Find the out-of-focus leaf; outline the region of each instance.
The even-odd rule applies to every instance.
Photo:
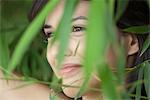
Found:
[[[87,27],[86,40],[85,60],[84,66],[85,72],[85,80],[81,88],[80,89],[79,94],[78,92],[77,97],[80,97],[86,90],[88,83],[87,85],[89,78],[90,80],[91,74],[92,72],[93,74],[93,70],[100,70],[96,67],[102,67],[101,69],[104,69],[102,68],[107,66],[98,66],[96,65],[101,65],[101,63],[105,62],[105,53],[107,45],[109,41],[109,38],[106,36],[108,35],[106,30],[107,30],[106,26],[107,20],[108,20],[106,16],[107,2],[104,0],[94,0],[92,1],[91,2],[90,9],[90,13]],[[110,93],[105,91],[106,90],[108,90],[108,89],[104,84],[104,89],[103,87],[102,92],[104,91],[104,95],[111,100],[116,100],[118,99],[117,96],[115,89],[115,85],[111,85],[112,93],[111,95]],[[102,80],[104,83],[108,84],[107,81],[103,80]],[[112,77],[113,76],[108,76],[109,78],[107,79],[111,79]],[[112,80],[110,80],[111,82],[109,83],[112,83]],[[109,71],[107,74],[109,73],[110,75]]]
[[[117,79],[117,85],[122,86],[124,85],[124,81],[125,71],[124,72],[125,64],[125,59],[126,61],[125,56],[124,49],[122,45],[119,45],[122,43],[118,43],[117,34],[116,35],[117,31],[117,30],[113,17],[114,19],[114,11],[115,5],[114,7],[115,3],[115,0],[109,0],[108,4],[109,4],[107,8],[109,10],[105,11],[107,12],[106,18],[107,17],[106,23],[110,23],[108,24],[107,25],[107,32],[109,33],[109,37],[108,37],[110,41],[110,45],[112,45],[113,50],[114,48],[115,53],[117,56],[117,71],[116,75]],[[118,15],[119,13],[121,14],[116,16],[119,16],[117,17],[121,16],[121,15],[124,11],[128,3],[128,0],[125,2],[127,3],[122,3],[126,1],[118,0],[118,7],[124,6],[124,8],[119,9],[119,10]],[[125,90],[123,90],[120,92],[121,96],[125,98],[125,97],[128,98],[126,92],[125,94]]]
[[[113,75],[111,71],[110,71],[108,67],[110,67],[106,64],[104,64],[98,67],[99,74],[99,78],[100,77],[102,81],[101,80],[102,85],[101,85],[103,90],[104,98],[104,100],[118,100],[118,99],[115,88],[113,87],[115,86],[114,81],[112,77]]]
[[[19,27],[18,29],[10,30],[9,29],[3,33],[6,34],[7,40],[9,46],[13,44],[14,42],[18,42],[18,38],[20,38],[22,34],[23,30],[24,32],[25,27]]]
[[[150,26],[149,25],[147,26],[133,26],[125,29],[122,31],[127,32],[137,34],[145,34],[150,33]]]
[[[106,39],[105,22],[106,6],[106,2],[103,0],[92,0],[90,4],[90,9],[87,28],[86,39],[86,45],[85,56],[84,67],[85,77],[84,82],[81,88],[80,89],[79,93],[77,94],[77,98],[79,97],[86,91],[87,87],[88,80],[90,79],[92,73],[94,68],[93,67],[102,60],[104,56],[104,52],[106,44],[107,44]]]
[[[106,24],[107,29],[106,30],[109,36],[110,37],[108,37],[112,44],[113,45],[117,43],[117,41],[116,34],[117,36],[116,32],[117,34],[116,30],[116,26],[114,20],[114,12],[115,4],[115,0],[109,0],[108,5],[106,6],[109,6],[105,8],[108,9],[106,11],[106,15],[105,16],[107,19],[105,23],[109,23],[110,24]]]
[[[145,88],[148,98],[150,98],[150,62],[145,62],[144,71],[144,82],[145,80],[144,84]]]
[[[150,47],[150,34],[149,34],[146,40],[143,45],[142,50],[140,56],[142,56],[145,51]]]
[[[58,100],[60,99],[56,96],[58,95],[53,95],[53,96],[50,94],[49,100]]]
[[[10,62],[9,63],[8,69],[9,71],[10,72],[16,68],[16,64],[17,66],[18,64],[21,60],[23,56],[24,52],[25,53],[33,39],[36,35],[37,35],[38,31],[42,25],[44,21],[46,16],[50,13],[57,4],[60,1],[58,0],[51,0],[51,1],[47,3],[47,4],[43,10],[41,12],[35,19],[31,24],[24,33],[17,46],[16,47],[16,48],[13,54]]]
[[[57,52],[60,52],[57,57],[58,59],[58,65],[57,65],[59,68],[59,65],[63,59],[64,57],[65,52],[67,48],[69,38],[71,30],[71,24],[72,18],[76,5],[78,1],[79,0],[66,0],[65,5],[64,12],[60,23],[55,33],[56,35],[54,37],[52,42],[53,42],[57,40],[59,41],[59,51]]]
[[[142,100],[140,99],[141,95],[142,84],[138,84],[136,88],[136,100]],[[143,64],[141,64],[140,67],[138,75],[138,80],[142,80],[143,79],[144,69]]]
[[[124,84],[125,70],[124,71],[125,67],[125,60],[126,62],[125,55],[125,51],[123,45],[122,45],[118,48],[116,48],[117,58],[117,71],[118,83],[119,83],[123,85]]]
[[[31,68],[30,70],[28,62],[29,58],[27,54],[24,58],[24,60],[21,66],[22,67],[22,71],[23,75],[29,77],[27,76],[31,76],[30,75]]]
[[[117,10],[115,19],[116,19],[117,22],[119,19],[122,15],[126,9],[128,5],[129,0],[117,0],[117,7],[116,11]]]
[[[19,89],[30,85],[32,85],[36,83],[33,81],[29,81],[27,82],[26,82],[23,84],[17,86],[11,89],[17,90],[15,89]]]
[[[66,51],[68,44],[69,38],[71,31],[71,23],[73,15],[76,5],[78,2],[78,0],[66,0],[65,3],[64,11],[60,22],[59,23],[58,27],[55,33],[54,32],[54,37],[52,41],[52,43],[56,42],[56,40],[59,44],[59,49],[58,53],[59,52],[57,56],[57,60],[58,62],[56,66],[59,70],[60,66],[60,64],[64,57],[64,55]],[[52,79],[52,83],[54,90],[58,91],[62,90],[60,89],[60,85],[59,87],[58,84],[60,81],[59,79],[55,77],[55,74]]]
[[[6,34],[0,32],[0,66],[4,67],[5,69],[7,67],[9,60],[9,52],[7,39]]]
[[[50,67],[47,65],[46,64],[45,60],[41,57],[42,56],[37,53],[39,52],[35,52],[34,48],[31,53],[33,54],[31,54],[33,59],[31,60],[34,60],[35,58],[36,63],[35,61],[36,65],[36,69],[32,70],[35,75],[36,73],[37,78],[41,78],[40,79],[45,81],[49,81],[50,77],[53,77],[51,76],[52,74]],[[34,75],[33,77],[35,77]]]

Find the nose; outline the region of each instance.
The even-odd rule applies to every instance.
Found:
[[[76,56],[77,50],[78,52],[79,44],[81,42],[74,42],[76,43],[70,42],[66,52],[65,55],[66,56]]]
[[[71,56],[73,54],[71,50],[69,49],[71,48],[68,48],[65,54],[65,56]]]

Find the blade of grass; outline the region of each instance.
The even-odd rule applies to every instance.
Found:
[[[148,26],[133,26],[125,29],[122,31],[127,32],[137,34],[145,34],[150,33],[150,25],[146,25]]]
[[[145,62],[144,71],[144,80],[145,80],[144,84],[145,88],[148,98],[150,98],[150,62]]]
[[[51,76],[52,75],[51,72],[50,67],[46,65],[46,64],[45,60],[41,57],[41,54],[40,56],[38,52],[35,52],[34,48],[32,51],[32,56],[34,56],[33,59],[35,59],[37,64],[38,69],[33,70],[32,69],[33,73],[37,73],[38,74],[36,75],[40,74],[40,78],[43,80],[48,81],[48,80]],[[37,71],[38,71],[39,72],[37,72]]]
[[[112,46],[114,50],[116,55],[117,55],[117,70],[116,74],[117,73],[116,75],[117,79],[116,84],[117,82],[117,86],[124,86],[124,82],[125,70],[124,71],[125,65],[125,60],[124,49],[122,45],[121,47],[119,42],[118,44],[117,34],[118,36],[117,28],[116,26],[113,18],[114,18],[115,1],[116,0],[109,0],[107,10],[107,23],[109,23],[106,27],[108,28],[107,31],[109,35],[109,39]],[[125,91],[125,89],[122,89],[121,93],[120,91],[119,94],[120,96],[127,99],[129,98]],[[122,1],[118,1],[118,8],[119,7],[123,5],[119,4],[120,3],[124,2]],[[124,11],[126,7],[125,7],[120,14],[120,15],[117,16],[121,16],[121,15]],[[124,6],[127,6],[128,2],[127,0],[125,4]]]
[[[9,57],[9,51],[8,44],[6,36],[6,34],[0,32],[0,66],[4,67],[5,69],[8,65]]]
[[[0,2],[0,66],[3,66],[1,67],[6,68],[8,66],[9,56],[8,41],[7,43],[6,33],[5,35],[3,31],[2,33],[3,22],[2,17],[2,5]]]
[[[149,100],[150,98],[149,98],[146,96],[140,96],[140,100]],[[133,97],[137,97],[136,96],[135,94],[129,94],[129,96]]]
[[[55,35],[52,42],[54,43],[54,41],[58,40],[60,44],[59,45],[59,51],[57,52],[60,52],[57,57],[58,61],[57,67],[59,67],[60,64],[64,57],[64,55],[68,45],[69,38],[71,31],[71,24],[72,18],[76,5],[78,1],[79,0],[73,0],[69,1],[71,0],[66,0],[65,5],[64,12],[60,23],[55,33]]]
[[[128,5],[129,0],[117,0],[117,9],[115,10],[117,10],[115,18],[116,21],[118,21],[123,14],[126,9]]]
[[[110,24],[106,24],[107,30],[106,30],[109,35],[108,39],[109,38],[110,39],[110,43],[112,43],[112,45],[115,45],[117,42],[116,34],[117,36],[116,32],[117,34],[116,30],[116,26],[114,20],[114,10],[115,6],[114,8],[115,4],[115,0],[109,0],[108,5],[109,6],[105,9],[107,10],[106,13],[107,20],[106,21],[108,22],[105,22]]]
[[[31,72],[30,74],[31,69],[29,69],[29,65],[30,66],[28,63],[29,59],[28,55],[25,55],[25,56],[21,65],[22,69],[22,74],[25,76],[30,76]]]
[[[123,86],[124,82],[124,73],[125,59],[125,55],[122,54],[124,54],[123,51],[124,53],[124,48],[121,46],[120,45],[117,40],[119,39],[116,38],[117,36],[116,26],[115,23],[113,19],[114,13],[114,8],[115,2],[114,0],[110,0],[108,4],[107,11],[107,23],[110,23],[108,24],[107,25],[107,29],[108,27],[107,32],[109,33],[109,37],[111,45],[113,45],[112,48],[113,46],[113,50],[114,48],[116,52],[115,52],[117,55],[118,60],[116,61],[118,61],[117,64],[117,70],[118,76],[117,74],[118,80],[117,84],[118,82],[119,84],[117,85],[121,84],[120,85],[122,84]],[[118,1],[118,3],[122,3],[124,1]],[[117,5],[120,6],[122,5]],[[128,2],[127,0],[126,2]]]
[[[88,83],[87,85],[89,78],[90,80],[91,74],[92,72],[93,74],[94,67],[97,71],[97,64],[100,64],[105,61],[105,53],[107,45],[107,44],[109,40],[107,37],[108,33],[107,35],[106,26],[108,18],[107,20],[106,15],[106,11],[107,7],[106,2],[105,0],[94,0],[92,1],[91,2],[90,9],[90,13],[88,22],[86,38],[87,40],[86,44],[85,59],[84,65],[85,73],[85,79],[83,84],[79,92],[76,97],[80,97],[86,90]],[[112,100],[117,100],[117,97],[115,89],[112,89],[113,93],[112,95],[107,92],[105,92],[109,99]],[[104,91],[108,89],[108,88],[104,86]],[[104,80],[104,85],[106,83],[107,85],[107,81]],[[106,67],[104,66],[98,66],[99,67]],[[112,86],[111,84],[112,88],[114,88],[113,84]],[[112,76],[108,77],[111,78],[112,78]]]
[[[138,84],[136,88],[136,98],[134,99],[138,100],[142,100],[140,99],[141,93],[142,84]],[[142,80],[144,72],[143,73],[144,70],[143,69],[145,68],[141,67],[140,67],[138,75],[138,80]],[[140,66],[144,66],[142,65],[144,64],[140,65]]]
[[[122,86],[124,84],[124,80],[125,76],[124,78],[125,74],[125,52],[123,44],[122,46],[119,46],[121,47],[116,49],[117,53],[117,70],[118,80],[118,84],[119,82]]]
[[[106,2],[103,0],[93,0],[89,3],[91,4],[90,7],[89,18],[87,27],[86,42],[85,58],[84,65],[84,69],[85,75],[84,73],[85,77],[84,82],[81,88],[80,89],[80,90],[76,97],[78,98],[79,97],[86,91],[87,87],[88,80],[90,79],[92,71],[93,71],[93,68],[91,67],[95,66],[95,62],[96,64],[98,59],[100,60],[104,53],[105,43],[106,45],[105,36],[106,38],[105,34],[106,36],[105,27],[104,29],[105,24],[104,19],[105,19],[104,14],[105,16],[105,10]],[[102,53],[103,51],[103,54],[100,53]]]
[[[52,41],[52,45],[55,41],[58,41],[59,43],[59,49],[58,53],[59,52],[57,56],[57,62],[58,60],[56,67],[59,71],[60,65],[64,57],[66,49],[67,49],[69,38],[71,31],[71,23],[73,14],[76,6],[78,2],[78,0],[66,0],[65,3],[65,5],[63,15],[60,22],[59,21],[59,25],[55,33],[54,32],[54,37]],[[57,92],[62,90],[61,87],[62,86],[57,86],[57,84],[62,84],[62,79],[59,79],[54,75],[52,79],[52,83],[51,87]]]
[[[31,81],[27,81],[29,82],[26,82],[23,84],[17,86],[13,88],[11,88],[11,90],[15,90],[18,89],[31,85],[35,84],[37,82]]]
[[[51,0],[50,3],[49,1],[45,7],[41,12],[30,25],[26,30],[23,35],[16,47],[11,59],[8,66],[8,71],[10,72],[16,68],[16,64],[17,66],[18,64],[21,60],[23,56],[24,52],[25,53],[33,39],[36,35],[37,35],[38,31],[42,25],[44,21],[46,16],[48,16],[48,15],[53,9],[57,4],[60,1],[58,0]]]
[[[143,45],[142,50],[140,56],[142,56],[146,50],[150,47],[150,34],[149,34],[146,40]]]
[[[115,86],[114,88],[115,85],[113,81],[112,75],[113,76],[112,72],[110,71],[108,67],[110,67],[106,64],[102,64],[102,65],[98,67],[99,74],[99,78],[100,77],[102,81],[101,80],[102,85],[101,85],[103,90],[104,98],[104,100],[118,100],[119,99],[116,93]]]

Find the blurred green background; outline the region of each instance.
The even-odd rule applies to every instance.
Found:
[[[13,51],[14,51],[15,47],[23,33],[27,27],[30,23],[28,19],[28,14],[31,8],[32,2],[32,0],[1,0],[0,2],[1,14],[0,18],[1,28],[0,33],[1,51],[0,55],[4,55],[2,56],[0,56],[0,63],[4,68],[7,67],[9,61]],[[41,80],[48,81],[51,79],[52,73],[51,69],[46,59],[46,45],[47,45],[42,37],[42,33],[40,31],[37,37],[33,40],[30,46],[24,56],[20,64],[16,67],[15,71],[26,76],[28,76],[36,78]]]

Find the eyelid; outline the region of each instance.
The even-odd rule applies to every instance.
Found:
[[[82,28],[81,32],[82,31],[85,31],[86,29],[85,25],[73,25],[72,27],[72,31],[73,33],[73,29],[78,28]]]

